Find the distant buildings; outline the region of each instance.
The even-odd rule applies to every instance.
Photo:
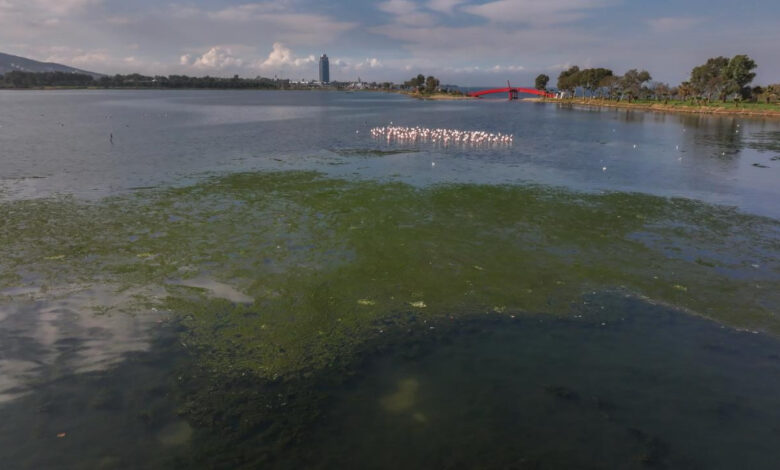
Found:
[[[330,83],[329,70],[329,60],[326,54],[324,54],[320,57],[319,64],[319,81],[324,84]]]

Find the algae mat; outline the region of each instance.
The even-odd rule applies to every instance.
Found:
[[[361,343],[390,329],[437,319],[490,312],[508,316],[524,311],[568,316],[588,292],[616,290],[668,304],[737,328],[780,334],[780,222],[690,200],[625,193],[586,194],[539,186],[447,185],[419,188],[395,182],[351,182],[306,172],[232,174],[183,188],[159,189],[93,202],[59,198],[7,202],[0,204],[0,296],[12,299],[21,286],[45,294],[65,285],[112,285],[119,292],[135,292],[130,302],[118,306],[94,306],[98,313],[163,309],[176,314],[183,324],[182,342],[203,365],[214,370],[248,372],[265,379],[296,377],[349,359]],[[163,288],[165,295],[143,295]]]

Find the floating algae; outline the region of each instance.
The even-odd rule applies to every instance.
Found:
[[[489,311],[509,315],[521,311],[566,315],[586,291],[619,290],[682,308],[736,327],[780,333],[777,311],[780,304],[780,222],[694,201],[624,193],[594,195],[538,186],[444,185],[422,189],[399,183],[349,182],[301,172],[232,174],[188,187],[146,192],[86,204],[69,198],[3,202],[5,217],[0,233],[0,290],[18,288],[30,279],[47,286],[98,282],[121,289],[164,287],[168,295],[160,300],[137,298],[137,309],[164,308],[178,316],[183,324],[182,341],[212,370],[248,372],[267,379],[294,377],[348,360],[359,343],[389,327],[417,328],[427,319]],[[230,286],[215,296],[213,286]],[[45,259],[55,254],[64,259]]]
[[[384,410],[391,413],[398,413],[411,410],[417,402],[417,397],[419,389],[419,382],[413,378],[408,378],[399,381],[397,384],[397,389],[392,393],[382,397],[379,402]]]

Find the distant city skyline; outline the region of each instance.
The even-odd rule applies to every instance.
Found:
[[[736,7],[732,0],[660,0],[649,2],[622,0],[386,0],[374,2],[294,0],[272,1],[223,0],[182,2],[142,0],[0,0],[0,51],[43,61],[51,61],[102,73],[177,74],[256,77],[317,78],[319,53],[329,51],[330,80],[403,81],[419,73],[466,86],[504,83],[508,79],[517,84],[530,84],[536,74],[547,73],[554,80],[562,69],[575,64],[585,67],[607,67],[619,74],[630,68],[647,68],[655,79],[676,84],[687,78],[691,68],[717,55],[749,54],[758,64],[756,83],[780,82],[780,47],[776,47],[780,28],[780,3],[775,0],[744,0]]]

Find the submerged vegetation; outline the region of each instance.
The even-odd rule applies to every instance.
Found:
[[[146,192],[89,203],[68,199],[3,202],[4,223],[0,229],[1,288],[31,283],[44,290],[67,284],[110,284],[122,289],[165,286],[168,298],[137,297],[135,308],[164,307],[177,314],[184,326],[183,342],[209,369],[247,372],[266,379],[293,378],[348,358],[360,343],[390,328],[435,318],[492,312],[503,315],[524,311],[564,315],[589,291],[618,290],[671,304],[736,327],[779,333],[780,275],[777,221],[693,201],[624,193],[586,194],[533,186],[445,185],[422,189],[398,183],[356,182],[328,179],[314,173],[236,173],[189,187]],[[240,296],[220,295],[219,285],[227,285]],[[198,282],[179,282],[194,277]]]
[[[96,314],[115,315],[159,309],[162,324],[172,315],[172,337],[158,353],[177,365],[170,377],[171,396],[142,386],[143,398],[157,392],[157,409],[147,405],[133,424],[163,448],[175,449],[165,465],[180,468],[332,468],[379,460],[379,467],[397,468],[396,450],[407,444],[372,439],[348,451],[340,425],[364,430],[381,421],[379,434],[395,441],[415,434],[408,465],[427,461],[433,469],[464,463],[498,469],[521,458],[548,463],[553,448],[561,466],[591,458],[579,452],[560,454],[560,442],[550,436],[569,436],[574,443],[583,429],[592,424],[617,436],[606,450],[587,438],[582,446],[636,469],[685,458],[686,440],[672,448],[660,439],[641,396],[666,393],[669,382],[658,381],[658,353],[664,365],[681,355],[722,354],[719,343],[702,350],[701,325],[658,303],[670,304],[735,327],[780,334],[779,221],[698,202],[627,193],[586,194],[548,187],[453,184],[421,188],[399,183],[332,179],[310,172],[236,173],[180,188],[145,190],[90,203],[69,197],[0,202],[0,300],[35,294],[55,298],[64,286],[111,286],[131,303],[96,309]],[[697,374],[666,372],[680,390],[720,375],[697,368]],[[591,347],[600,367],[561,365],[560,358]],[[101,388],[92,405],[100,410],[133,395]],[[648,376],[649,389],[623,391],[609,381]],[[437,372],[429,375],[410,373],[404,365],[423,363],[429,354]],[[395,363],[389,376],[366,373],[387,357]],[[721,404],[725,391],[706,406],[747,419],[728,410],[741,405]],[[750,362],[751,377],[760,377],[773,363]],[[84,462],[83,437],[68,448]],[[619,363],[622,376],[602,367],[602,361]],[[716,333],[746,337],[727,330],[708,328],[707,341]],[[519,424],[539,439],[514,436]],[[487,373],[463,376],[464,363]],[[513,444],[494,450],[495,435]],[[554,379],[546,373],[549,366],[565,369]],[[457,452],[445,452],[451,439],[460,440]],[[492,388],[479,381],[497,378],[502,385]],[[609,350],[594,335],[609,334]],[[471,335],[487,349],[468,347]],[[450,394],[450,383],[461,383],[459,393]],[[96,450],[85,459],[101,459],[104,452]],[[468,426],[480,426],[486,431],[476,436]],[[648,319],[669,328],[648,328]],[[101,462],[118,463],[119,453]],[[173,402],[183,423],[167,406]],[[553,315],[557,328],[546,327]]]

